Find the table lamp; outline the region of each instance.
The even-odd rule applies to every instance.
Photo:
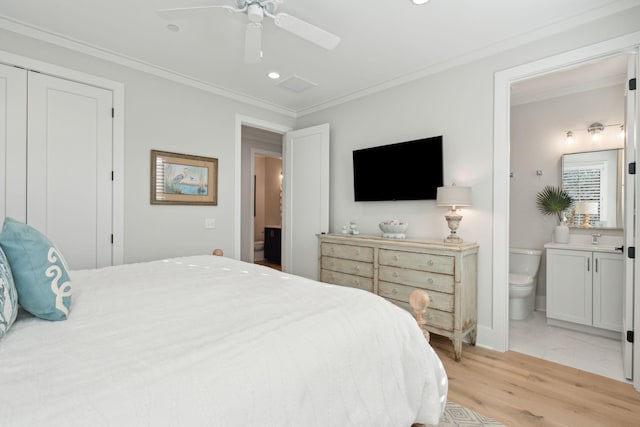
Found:
[[[471,206],[471,187],[458,186],[454,183],[449,187],[437,187],[437,198],[436,202],[437,206],[445,206],[450,207],[451,210],[445,215],[451,234],[443,240],[447,243],[462,243],[463,239],[459,237],[456,233],[460,223],[462,216],[458,214],[457,209],[460,207]]]
[[[598,213],[598,202],[594,201],[587,201],[581,200],[583,201],[577,201],[575,205],[575,213],[581,215],[582,215],[582,222],[580,226],[582,228],[589,228],[592,226],[589,222],[589,215],[596,214]]]

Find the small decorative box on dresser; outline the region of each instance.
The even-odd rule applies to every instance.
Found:
[[[469,334],[469,341],[475,345],[477,326],[477,261],[478,245],[473,243],[447,244],[438,241],[389,239],[357,235],[324,234],[319,236],[319,277],[321,281],[334,284],[362,289],[379,295],[410,312],[409,295],[414,289],[423,289],[428,292],[431,302],[425,317],[427,329],[433,333],[452,339],[456,361],[461,359],[462,338]]]

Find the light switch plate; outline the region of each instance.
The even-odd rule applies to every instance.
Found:
[[[215,222],[215,218],[205,218],[205,228],[208,229],[214,229],[216,226]]]

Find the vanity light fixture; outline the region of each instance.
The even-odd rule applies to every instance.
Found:
[[[596,142],[600,140],[600,133],[605,130],[604,129],[604,125],[598,122],[595,122],[590,125],[588,129],[587,128],[588,133],[592,135],[592,139],[595,143]]]
[[[275,80],[280,78],[280,74],[277,72],[273,71],[268,73],[268,77]]]
[[[620,127],[620,137],[624,139],[624,125],[619,123],[611,124],[603,124],[599,122],[593,122],[586,130],[591,136],[593,142],[597,142],[601,139],[601,135],[607,127],[617,126]],[[578,129],[576,130],[569,130],[565,131],[567,143],[574,143],[574,132],[580,131],[586,129]]]
[[[444,243],[462,243],[463,241],[456,233],[456,231],[462,218],[457,211],[458,207],[471,206],[471,188],[458,186],[454,183],[449,187],[437,187],[437,196],[436,205],[450,207],[451,210],[445,216],[451,233],[448,237],[444,239]]]
[[[570,144],[574,142],[573,133],[572,131],[567,131],[566,134],[566,142]]]

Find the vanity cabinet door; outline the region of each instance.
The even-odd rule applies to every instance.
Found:
[[[592,272],[593,266],[592,253],[583,251],[547,249],[547,317],[565,321],[588,325],[592,325]]]
[[[614,331],[622,331],[623,294],[624,276],[624,259],[622,254],[604,253],[594,252],[593,257],[594,266],[593,271],[593,326]]]

